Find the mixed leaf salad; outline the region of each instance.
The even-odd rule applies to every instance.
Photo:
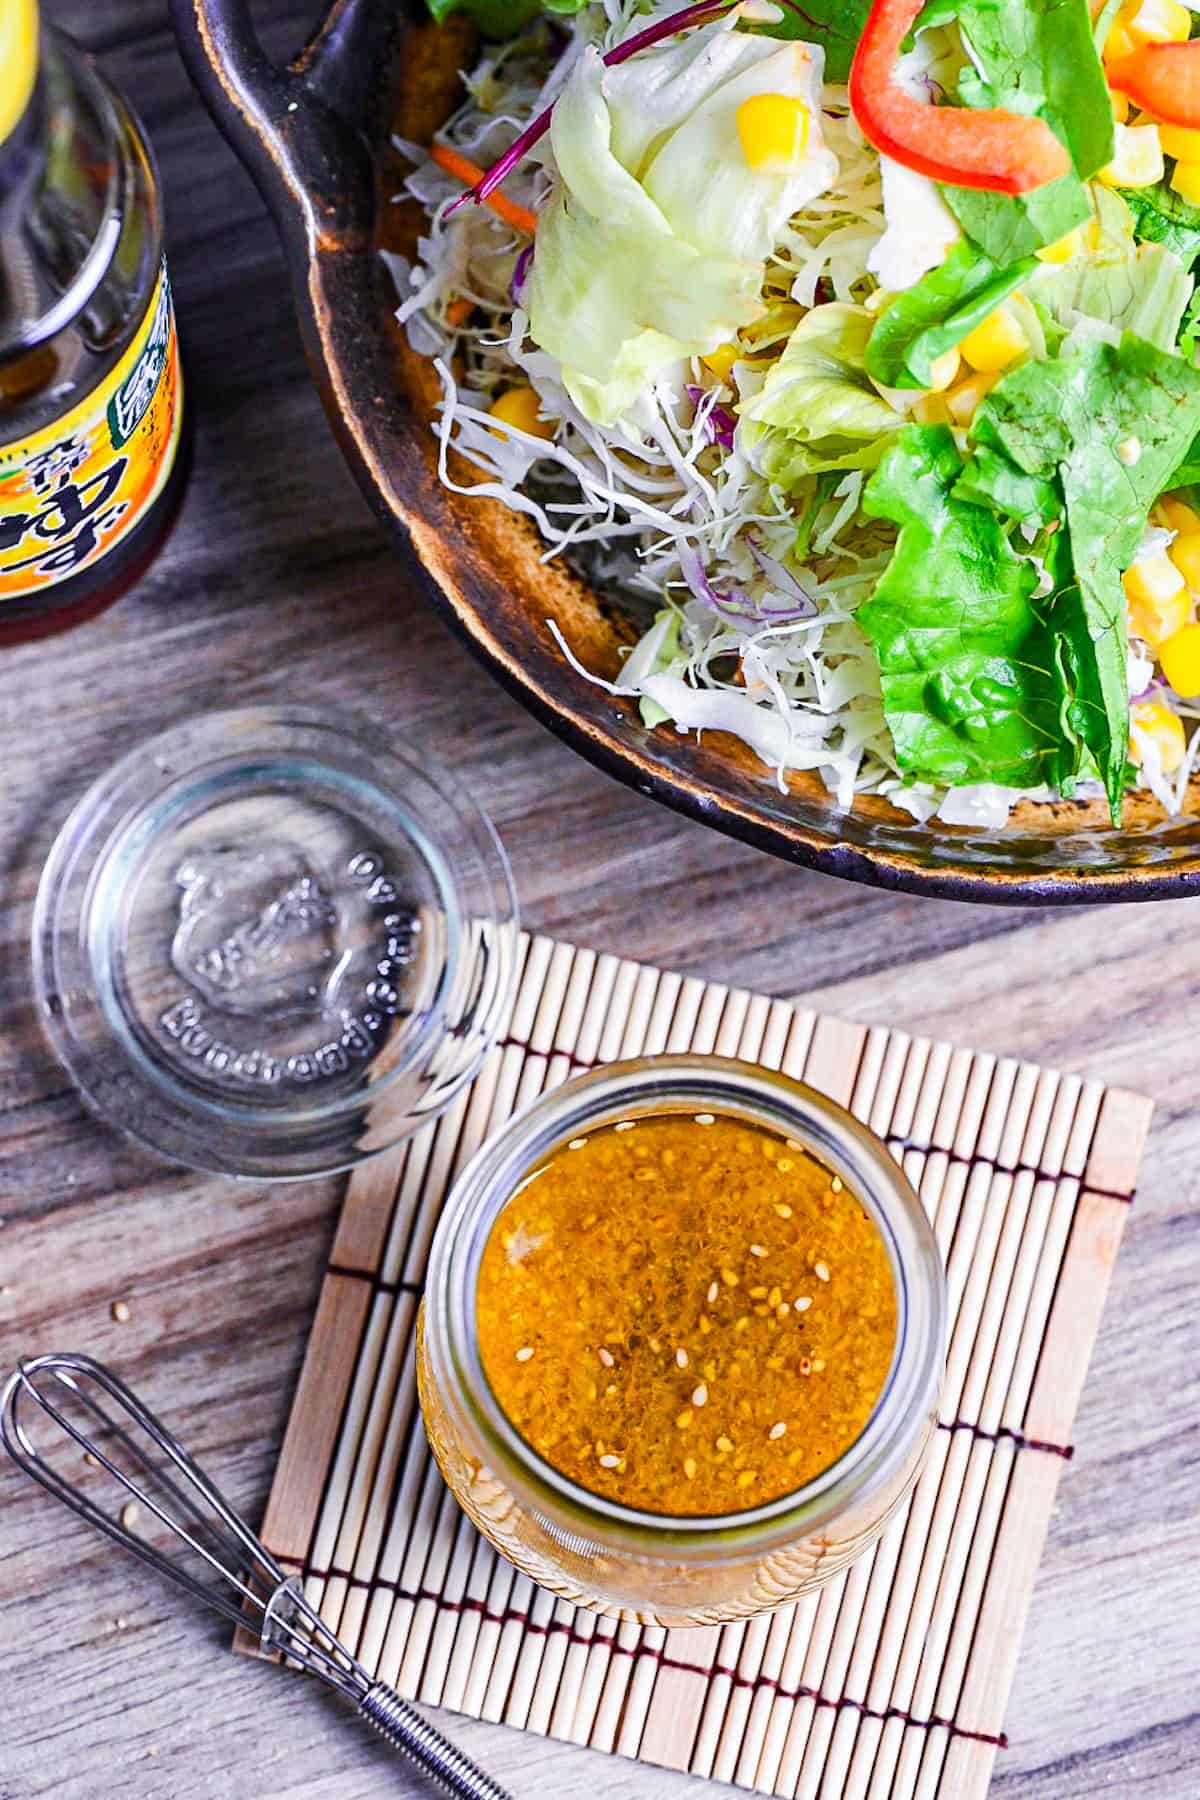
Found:
[[[1145,784],[1169,812],[1179,811],[1200,747],[1200,296],[1200,38],[1181,0],[1107,0],[1096,17],[1083,0],[746,0],[457,0],[483,31],[464,102],[430,147],[400,142],[428,220],[415,261],[392,259],[411,343],[437,361],[441,479],[454,490],[494,496],[535,520],[549,556],[567,555],[643,601],[645,628],[613,687],[638,701],[648,725],[735,733],[778,773],[815,769],[842,804],[874,791],[921,819],[1000,826],[1016,799],[1103,792],[1116,822],[1128,788]]]

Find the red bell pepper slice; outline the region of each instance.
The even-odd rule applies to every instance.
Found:
[[[1181,43],[1148,44],[1109,65],[1107,71],[1110,88],[1126,95],[1137,105],[1160,121],[1193,128],[1200,127],[1200,43],[1199,39]]]
[[[924,0],[874,0],[854,57],[849,80],[850,107],[864,135],[881,152],[913,170],[954,185],[1017,194],[1036,188],[1071,171],[1068,151],[1043,120],[1000,110],[932,106],[907,94],[895,81],[895,67],[905,39],[924,6]]]

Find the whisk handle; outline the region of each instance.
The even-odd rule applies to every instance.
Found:
[[[513,1796],[467,1758],[386,1684],[376,1682],[359,1702],[358,1711],[393,1747],[412,1760],[428,1778],[457,1800],[513,1800]]]

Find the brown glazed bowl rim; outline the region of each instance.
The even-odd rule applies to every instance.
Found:
[[[1031,906],[1167,898],[1200,892],[1200,821],[1192,814],[1170,821],[1143,795],[1130,798],[1120,832],[1105,824],[1102,802],[1021,803],[1005,832],[916,823],[879,800],[860,800],[844,813],[814,775],[798,779],[786,796],[748,750],[715,734],[700,741],[642,727],[635,706],[592,686],[571,669],[547,629],[553,617],[587,666],[611,675],[631,627],[576,577],[540,562],[534,528],[494,501],[453,496],[437,481],[431,418],[437,390],[431,367],[411,352],[393,320],[395,297],[379,252],[381,235],[403,211],[386,205],[398,180],[387,172],[387,147],[398,117],[412,136],[434,128],[448,108],[447,80],[467,48],[463,35],[417,22],[422,0],[396,7],[373,0],[336,0],[310,44],[286,67],[271,63],[255,35],[249,0],[169,0],[183,59],[218,124],[248,167],[275,216],[289,264],[301,333],[318,391],[347,461],[398,550],[418,566],[433,605],[481,660],[537,718],[593,763],[640,791],[752,845],[825,873],[890,889],[947,898]]]

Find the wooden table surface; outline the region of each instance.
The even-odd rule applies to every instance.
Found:
[[[1187,1797],[1200,1792],[1200,1483],[1200,1222],[1195,1203],[1200,909],[1188,903],[1044,913],[982,909],[871,892],[789,868],[675,816],[604,778],[551,738],[481,672],[422,605],[344,470],[305,372],[276,243],[256,194],[188,88],[159,0],[47,0],[47,12],[79,31],[142,111],[165,173],[171,262],[199,432],[194,479],[174,539],[138,589],[105,617],[61,638],[0,653],[0,1196],[0,1352],[77,1348],[114,1362],[180,1429],[252,1520],[262,1511],[340,1198],[338,1182],[242,1185],[158,1166],[91,1119],[44,1045],[31,1007],[28,942],[35,883],[57,827],[82,787],[140,736],[215,705],[275,700],[351,705],[444,757],[471,782],[508,844],[529,926],[853,1016],[1020,1055],[1149,1091],[1160,1109],[1090,1376],[1032,1611],[995,1785],[998,1794],[1053,1800],[1108,1793]],[[163,1798],[417,1794],[413,1780],[311,1684],[228,1655],[221,1625],[116,1556],[9,1470],[0,1475],[0,1796]],[[449,1720],[453,1735],[525,1800],[700,1796],[704,1784],[498,1728]],[[259,0],[272,43],[295,44],[308,8]]]

